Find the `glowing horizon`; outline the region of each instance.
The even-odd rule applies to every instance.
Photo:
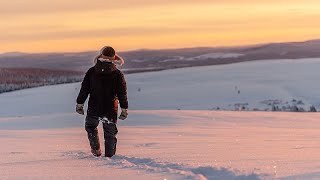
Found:
[[[8,2],[0,0],[5,6],[0,7],[1,12],[0,23],[0,37],[2,44],[0,52],[20,51],[25,52],[72,52],[98,50],[105,45],[110,45],[119,51],[142,49],[169,49],[174,48],[220,46],[233,46],[276,42],[301,41],[320,38],[320,22],[314,20],[320,18],[320,2],[313,0],[301,2],[293,0],[288,0],[280,2],[271,0],[256,2],[252,0],[245,0],[240,3],[234,0],[226,0],[222,2],[214,2],[207,0],[201,0],[195,3],[190,0],[182,2],[178,0],[151,1],[143,0],[124,0],[120,2],[106,2],[102,0],[96,0],[76,3],[70,0],[46,0],[39,2],[32,0],[26,0],[19,2],[21,0],[12,0]]]

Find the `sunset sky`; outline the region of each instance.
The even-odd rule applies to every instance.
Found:
[[[70,0],[0,0],[0,53],[13,51],[34,52],[72,52],[92,50],[98,50],[101,46],[108,45],[114,46],[116,50],[120,51],[147,48],[153,49],[210,46],[228,46],[272,42],[299,41],[320,38],[320,0],[314,0],[196,0],[120,0],[116,1],[96,0],[82,0],[78,1]]]

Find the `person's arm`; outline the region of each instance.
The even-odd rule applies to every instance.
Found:
[[[83,107],[86,100],[89,94],[90,90],[90,80],[89,76],[90,70],[85,74],[85,76],[82,82],[80,91],[77,98],[76,103],[77,101],[76,112],[78,112],[80,114],[84,114],[84,112]]]
[[[116,90],[117,95],[120,105],[121,108],[124,109],[128,109],[128,105],[127,92],[127,88],[126,81],[122,72],[120,70],[119,76],[117,87],[117,92]]]
[[[127,118],[128,114],[128,106],[127,91],[127,87],[126,82],[124,76],[122,72],[120,72],[119,80],[116,82],[118,82],[117,87],[117,95],[120,105],[121,109],[121,113],[119,117],[119,119],[121,119],[123,120]]]

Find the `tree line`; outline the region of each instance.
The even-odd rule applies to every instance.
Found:
[[[66,83],[78,82],[82,80],[84,73],[82,72],[62,70],[41,69],[37,68],[0,68],[0,93],[8,92],[23,89],[42,86],[49,85],[61,84]]]

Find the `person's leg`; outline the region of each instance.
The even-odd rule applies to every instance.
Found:
[[[105,156],[108,157],[112,157],[116,152],[116,148],[117,140],[116,135],[118,132],[118,130],[116,124],[113,124],[103,123],[104,134],[105,144]]]
[[[97,126],[99,125],[99,120],[96,119],[91,117],[87,116],[85,122],[85,129],[87,132],[88,138],[90,145],[92,154],[96,156],[101,156],[100,143],[99,141],[98,130]]]

